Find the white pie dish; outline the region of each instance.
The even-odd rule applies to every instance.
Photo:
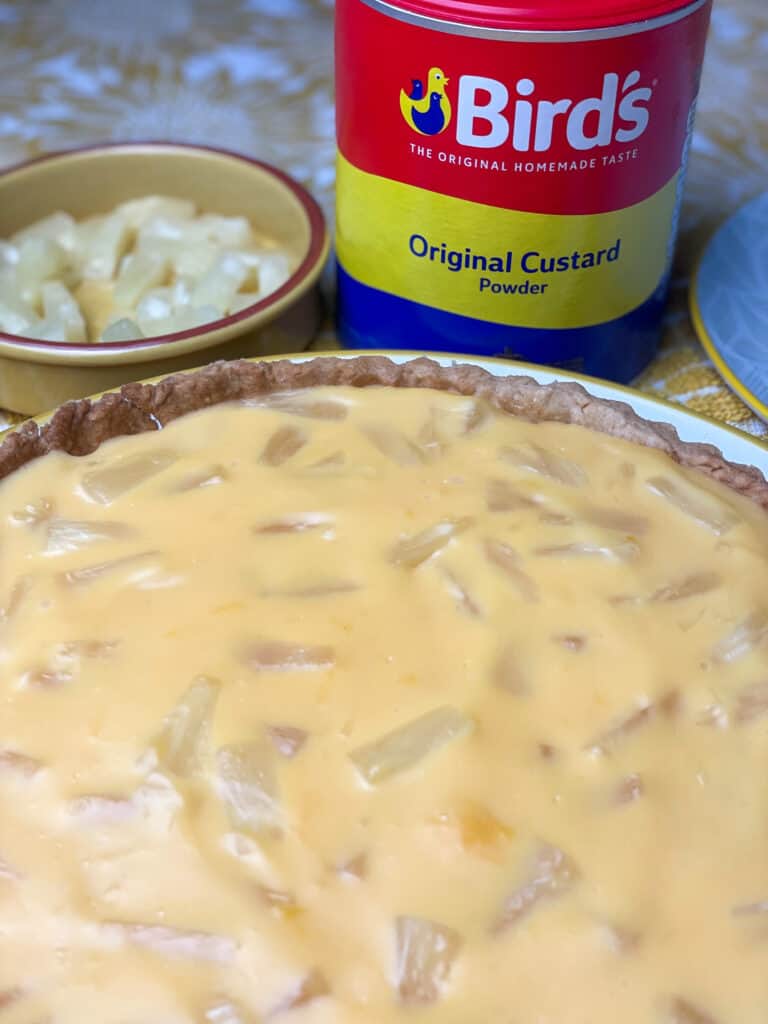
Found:
[[[305,361],[323,355],[344,358],[379,355],[400,363],[425,355],[444,366],[459,363],[475,365],[497,376],[522,375],[528,376],[545,385],[558,381],[579,383],[598,398],[628,403],[643,418],[669,422],[678,432],[681,440],[714,444],[729,461],[754,465],[768,476],[768,443],[741,430],[689,411],[681,406],[631,388],[579,374],[516,361],[497,358],[480,358],[475,356],[414,351],[390,350],[341,351],[309,352],[286,357],[296,361]]]

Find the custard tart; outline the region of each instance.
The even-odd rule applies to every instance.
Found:
[[[46,425],[27,424],[0,445],[0,659],[0,1024],[616,1024],[765,1024],[768,934],[768,483],[757,470],[729,463],[711,446],[680,443],[672,427],[642,420],[627,406],[595,399],[578,385],[495,377],[475,367],[364,358],[222,364],[61,408]]]

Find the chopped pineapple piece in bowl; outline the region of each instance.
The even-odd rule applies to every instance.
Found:
[[[27,414],[147,376],[197,365],[203,360],[303,350],[309,344],[319,323],[320,301],[315,287],[328,253],[329,240],[324,218],[316,202],[301,186],[277,169],[237,153],[181,144],[139,143],[98,146],[46,156],[0,173],[0,406]]]

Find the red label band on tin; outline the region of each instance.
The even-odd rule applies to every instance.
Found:
[[[551,0],[526,13],[519,5],[418,0],[391,4],[372,0],[339,0],[337,7],[338,240],[341,332],[352,344],[392,344],[388,321],[415,315],[425,336],[403,338],[400,345],[514,355],[567,364],[625,379],[647,359],[655,338],[676,229],[683,175],[709,15],[708,0],[687,5],[612,0],[584,5],[585,26],[574,30],[575,4],[557,25],[558,8]],[[589,339],[571,333],[618,322],[616,344],[622,345],[620,322],[628,316],[636,354],[625,359],[626,371],[609,357],[607,371],[589,358]],[[652,13],[663,7],[660,18],[622,24],[622,12]],[[600,8],[606,17],[603,28],[590,27]],[[419,305],[413,309],[384,301],[385,296]],[[536,331],[561,331],[561,338],[535,337]],[[604,354],[609,341],[601,334],[597,345]],[[374,315],[366,327],[366,305]]]
[[[448,34],[436,38],[433,30],[386,18],[359,0],[338,5],[338,145],[345,158],[361,170],[480,203],[544,213],[592,213],[621,208],[651,196],[679,170],[691,103],[696,96],[708,14],[704,6],[693,17],[639,35],[571,42],[514,43]],[[360,61],[360,52],[380,54],[379,59]]]

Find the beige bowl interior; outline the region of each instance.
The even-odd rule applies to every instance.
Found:
[[[251,312],[188,332],[187,336],[142,347],[56,346],[36,347],[0,334],[0,406],[22,413],[35,413],[64,401],[150,375],[176,370],[211,359],[303,350],[318,327],[319,305],[316,293],[309,294],[320,273],[328,251],[328,235],[319,213],[312,221],[299,192],[277,173],[252,161],[212,149],[149,143],[79,150],[33,162],[0,175],[0,239],[60,209],[79,219],[108,212],[120,202],[152,193],[192,199],[201,211],[249,217],[256,230],[264,233],[289,252],[301,275],[285,293]]]
[[[306,215],[298,199],[273,173],[256,164],[212,150],[174,146],[136,144],[132,146],[107,147],[78,151],[34,162],[0,177],[0,237],[5,237],[57,210],[65,210],[77,219],[108,212],[117,204],[129,199],[156,193],[191,199],[203,210],[230,216],[247,216],[258,229],[271,236],[289,251],[299,264],[309,251],[310,229]]]

